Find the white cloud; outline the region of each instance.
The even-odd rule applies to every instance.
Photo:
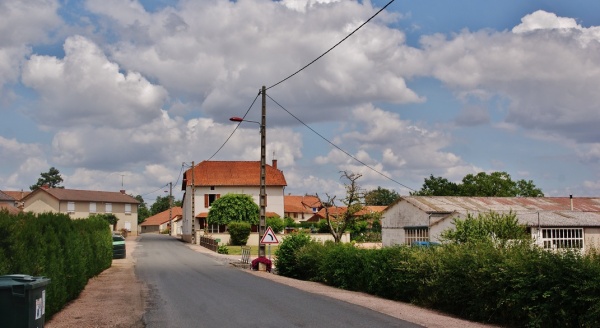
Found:
[[[220,119],[227,118],[228,113],[239,113],[263,84],[268,86],[279,81],[311,61],[335,44],[375,12],[369,3],[343,1],[325,5],[311,4],[306,12],[291,9],[279,3],[249,0],[236,2],[182,2],[176,8],[168,7],[154,13],[140,12],[139,8],[124,8],[117,14],[110,3],[97,1],[90,8],[115,23],[114,29],[119,31],[122,38],[111,47],[111,57],[129,69],[137,71],[157,81],[170,90],[172,96],[182,96],[199,104],[200,109]],[[335,117],[346,105],[375,100],[403,103],[418,102],[425,100],[408,87],[400,72],[403,68],[397,62],[412,50],[404,45],[405,35],[398,30],[385,27],[376,19],[315,64],[269,92],[277,100],[297,112],[302,111],[306,118],[318,113],[325,119]],[[289,116],[276,113],[271,116],[271,122],[289,121]],[[382,20],[395,20],[394,14],[381,14]]]
[[[115,128],[135,127],[144,124],[161,115],[160,108],[167,96],[166,90],[149,82],[137,72],[122,73],[118,65],[110,61],[96,44],[81,36],[72,36],[65,41],[65,59],[48,56],[33,55],[23,68],[23,83],[40,93],[40,103],[38,109],[30,114],[43,126],[60,127],[79,125],[108,126]]]

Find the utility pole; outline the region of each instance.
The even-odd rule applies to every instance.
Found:
[[[260,208],[259,233],[259,257],[266,257],[265,245],[260,243],[260,242],[266,231],[266,87],[262,85],[262,104],[260,129],[261,139],[261,149],[260,184],[260,194],[259,198]]]
[[[195,244],[195,194],[194,177],[194,173],[195,163],[196,162],[192,161],[192,167],[191,176],[192,180],[191,185],[191,193],[192,191],[191,200],[191,218],[192,222],[191,223],[192,231],[191,242]]]
[[[172,209],[173,202],[172,193],[172,182],[169,182],[169,188],[170,186],[169,193],[169,217],[170,233],[171,237],[173,234]]]

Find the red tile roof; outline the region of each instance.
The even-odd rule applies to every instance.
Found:
[[[284,212],[289,213],[305,213],[312,212],[312,207],[320,208],[321,204],[318,197],[310,195],[299,196],[293,195],[284,196]]]
[[[195,186],[260,186],[260,161],[204,161],[193,167],[193,181]],[[283,172],[267,164],[266,167],[266,186],[286,186],[287,184]],[[192,167],[184,173],[182,189],[185,189],[186,185],[192,185]]]
[[[63,201],[99,202],[122,203],[139,204],[138,200],[131,196],[120,192],[95,191],[87,190],[81,190],[57,188],[47,188],[49,189],[39,188],[23,198],[26,199],[37,193],[45,192],[57,199]]]
[[[7,210],[9,214],[17,214],[21,212],[17,207],[8,204],[2,203],[0,203],[0,211]]]
[[[168,209],[155,215],[147,218],[144,222],[139,225],[143,226],[147,226],[160,225],[170,221],[169,214],[170,211]],[[171,210],[171,219],[175,221],[177,217],[182,216],[182,208],[180,207],[173,207]]]
[[[16,200],[19,201],[31,193],[31,191],[2,191],[6,194],[10,196]]]

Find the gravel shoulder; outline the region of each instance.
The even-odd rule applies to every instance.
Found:
[[[49,328],[63,328],[74,327],[87,328],[98,327],[141,328],[145,327],[142,317],[145,311],[148,290],[143,282],[139,281],[135,275],[135,260],[132,255],[137,245],[137,237],[127,237],[126,242],[128,255],[126,259],[113,260],[112,266],[90,281],[80,296],[52,318],[45,326]],[[270,273],[240,269],[251,274],[312,293],[320,294],[377,311],[391,316],[427,327],[438,328],[464,328],[495,327],[451,317],[434,311],[420,308],[410,304],[388,300],[362,293],[341,290],[318,283],[292,279]],[[224,263],[231,263],[239,261],[239,256],[217,254],[203,247],[197,245],[185,244],[195,251],[204,253]]]

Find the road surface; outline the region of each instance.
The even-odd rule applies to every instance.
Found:
[[[422,327],[415,324],[359,306],[325,296],[307,292],[249,274],[206,255],[192,250],[179,240],[163,235],[145,234],[140,237],[138,245],[133,255],[136,261],[136,276],[147,285],[149,290],[144,321],[147,328],[162,327],[317,327]]]

